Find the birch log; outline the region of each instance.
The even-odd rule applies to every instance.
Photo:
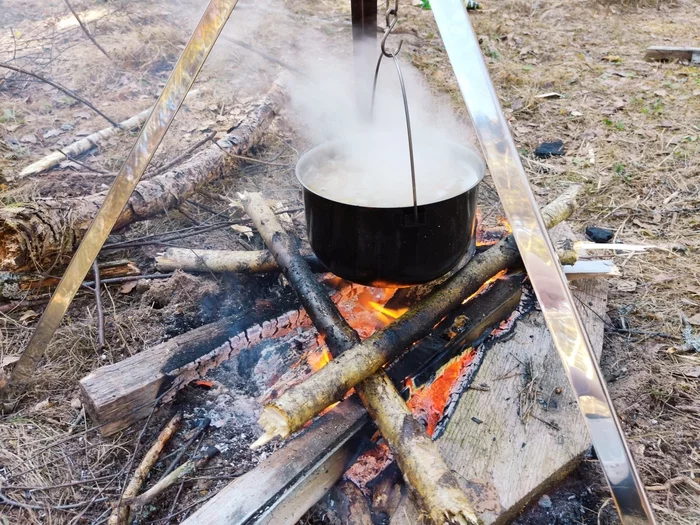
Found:
[[[379,371],[356,386],[359,396],[393,453],[407,483],[415,491],[434,524],[476,525],[478,520],[470,502],[440,455],[436,445],[423,428],[413,417],[405,402],[383,370]],[[319,332],[324,338],[331,352],[335,356],[359,343],[361,338],[350,326],[318,284],[310,269],[301,256],[291,236],[286,233],[260,194],[249,194],[244,197],[244,206],[268,247],[297,293],[305,309]]]
[[[447,281],[435,289],[398,320],[359,344],[341,354],[302,383],[291,388],[265,407],[260,419],[260,424],[265,431],[263,438],[270,440],[273,436],[286,437],[297,430],[331,404],[342,399],[348,391],[381,369],[383,365],[393,360],[406,348],[429,333],[437,322],[462,303],[464,299],[477,292],[486,280],[507,268],[516,268],[522,263],[512,235],[476,256],[463,268]],[[542,210],[545,225],[550,228],[569,217],[577,207],[575,199],[581,187],[576,184]]]
[[[48,171],[67,159],[66,155],[69,157],[78,157],[98,145],[120,132],[134,130],[140,128],[149,116],[154,106],[151,106],[145,110],[119,123],[118,127],[112,126],[93,133],[67,146],[60,151],[55,151],[24,168],[17,176],[8,180],[16,180]],[[188,93],[187,98],[195,97],[198,90],[193,90]]]
[[[229,173],[240,161],[226,154],[245,155],[259,139],[283,104],[285,96],[281,82],[276,82],[267,94],[246,115],[238,126],[215,144],[200,152],[179,166],[165,173],[139,183],[115,226],[115,230],[134,222],[149,219],[177,206],[201,187]],[[107,191],[83,197],[55,199],[51,198],[39,199],[33,202],[15,204],[0,209],[0,267],[7,271],[19,271],[52,264],[57,258],[66,263],[79,244],[102,203]]]

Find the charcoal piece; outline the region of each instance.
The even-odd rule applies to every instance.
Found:
[[[612,239],[614,235],[614,231],[610,229],[590,226],[585,229],[586,237],[592,241],[596,243],[607,243]]]
[[[560,156],[564,155],[565,150],[563,142],[560,140],[552,142],[546,142],[541,144],[537,147],[535,151],[535,155],[539,158],[547,158],[553,156]]]

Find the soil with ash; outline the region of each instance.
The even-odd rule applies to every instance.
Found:
[[[581,209],[570,223],[578,233],[590,226],[612,228],[617,242],[653,244],[665,249],[631,255],[605,251],[623,273],[612,281],[602,368],[660,523],[687,525],[700,523],[700,498],[693,481],[700,472],[700,335],[699,229],[696,215],[700,205],[700,67],[644,62],[644,49],[651,45],[696,45],[698,2],[626,2],[487,0],[471,18],[536,196],[544,203],[576,181],[586,187]],[[203,418],[212,424],[186,455],[211,444],[222,452],[190,481],[170,489],[137,517],[139,523],[179,522],[223,486],[256,465],[280,444],[275,442],[254,453],[247,447],[260,433],[256,421],[269,385],[259,380],[291,368],[275,349],[281,344],[288,358],[300,358],[315,342],[299,333],[224,366],[178,393],[174,402],[155,409],[151,418],[107,439],[96,432],[79,399],[78,381],[94,369],[124,359],[169,338],[228,315],[240,314],[292,293],[279,275],[222,275],[177,273],[165,279],[103,285],[105,345],[98,344],[96,307],[92,290],[80,290],[46,355],[46,361],[13,411],[0,417],[0,523],[103,523],[147,449],[175,410],[183,411],[184,423],[148,479],[147,487],[157,480]],[[117,120],[123,120],[153,105],[206,2],[200,1],[71,1],[111,59],[99,52],[77,25],[63,0],[6,0],[0,18],[0,60],[43,74],[79,93]],[[0,195],[4,207],[40,198],[86,195],[108,189],[136,135],[122,132],[74,162],[68,159],[47,174],[11,181],[24,166],[107,125],[98,115],[52,88],[21,75],[5,72],[0,83]],[[302,200],[292,167],[316,138],[284,110],[241,166],[159,216],[115,232],[107,242],[147,241],[155,244],[123,250],[103,250],[99,260],[131,259],[144,275],[156,273],[154,256],[163,249],[156,236],[241,215],[231,204],[241,191],[260,191],[287,214],[295,230],[304,238]],[[222,38],[193,86],[198,93],[186,101],[152,162],[161,167],[211,132],[227,133],[267,90],[282,69],[278,64]],[[241,1],[224,33],[293,64],[314,62],[300,56],[309,34],[319,39],[318,56],[329,50],[350,57],[349,2],[294,2],[283,9],[273,0],[263,2]],[[618,523],[596,460],[591,457],[514,521],[519,524]],[[467,117],[430,11],[402,3],[399,20],[405,58],[413,63],[431,89],[449,100],[456,115]],[[40,289],[25,296],[30,301],[0,315],[0,362],[17,355],[26,344],[49,295]],[[166,241],[169,246],[239,250],[261,249],[264,245],[256,233],[224,228],[206,233]],[[485,219],[495,223],[501,208],[487,178],[479,199]],[[541,159],[533,153],[541,143],[563,141],[565,155]],[[317,507],[301,523],[328,523],[331,519]],[[59,276],[64,268],[46,266],[36,272]]]

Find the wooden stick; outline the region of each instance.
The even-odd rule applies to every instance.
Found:
[[[265,407],[259,421],[265,432],[260,441],[268,441],[275,436],[286,437],[300,428],[329,405],[343,398],[347,391],[379,370],[417,340],[427,335],[436,323],[480,288],[485,281],[506,268],[516,268],[522,263],[513,238],[510,236],[489,249],[477,255],[463,268],[391,325],[337,357],[302,383],[290,388],[277,399]],[[577,185],[572,187],[541,211],[547,228],[551,228],[571,215],[576,207],[575,198],[581,187]]]
[[[21,297],[28,291],[36,291],[56,285],[60,280],[58,277],[29,274],[25,274],[13,272],[0,272],[0,296],[13,299]],[[141,270],[137,267],[133,261],[127,260],[117,260],[98,264],[102,280],[130,276],[137,276],[141,274]],[[87,281],[83,283],[87,286],[94,286],[94,281]],[[88,274],[88,278],[94,278],[94,273]]]
[[[109,127],[93,133],[63,148],[48,155],[24,168],[17,176],[13,177],[10,175],[8,180],[16,180],[50,170],[67,158],[73,160],[77,157],[85,153],[120,132],[133,130],[141,127],[148,117],[153,109],[153,105],[143,111],[132,117],[119,123],[118,126]],[[191,90],[187,95],[186,100],[197,95],[199,90]]]
[[[407,482],[416,492],[435,523],[476,524],[478,520],[472,507],[450,470],[441,458],[436,445],[413,416],[398,392],[384,372],[380,371],[357,385],[357,391],[363,403],[390,447]],[[310,269],[301,256],[291,237],[285,231],[260,194],[248,194],[243,197],[244,207],[289,281],[292,285],[317,329],[324,338],[332,354],[336,355],[360,343],[360,337],[349,325],[319,285]]]
[[[40,81],[52,86],[68,96],[85,105],[110,123],[113,127],[117,127],[120,125],[94,106],[94,105],[79,95],[67,88],[41,75],[7,63],[0,63],[0,67],[14,71],[35,78]]]
[[[180,482],[185,478],[195,472],[198,468],[202,468],[213,458],[219,454],[219,450],[213,446],[208,446],[196,457],[189,460],[165,476],[152,487],[145,492],[129,500],[124,497],[123,504],[129,505],[132,515],[139,509],[153,500],[173,485]]]
[[[157,270],[162,271],[173,271],[179,269],[195,272],[231,272],[262,273],[279,271],[279,266],[270,252],[265,250],[257,251],[205,250],[182,248],[169,248],[155,257]],[[326,271],[312,253],[303,254],[304,259],[314,271]]]
[[[152,218],[174,208],[204,185],[231,173],[237,162],[224,154],[218,146],[237,154],[246,152],[259,141],[261,136],[283,104],[285,96],[281,83],[277,82],[232,132],[226,135],[214,146],[204,149],[182,164],[163,174],[139,183],[115,226],[116,230],[134,222]],[[54,263],[56,258],[67,259],[74,252],[106,196],[106,191],[88,196],[56,199],[52,198],[39,199],[30,203],[21,203],[0,209],[0,267],[10,271],[32,269],[37,265]]]
[[[92,42],[107,58],[111,60],[111,58],[101,45],[96,41],[94,37],[90,32],[88,28],[85,23],[84,23],[68,0],[63,0],[77,21],[81,28],[85,34]]]
[[[154,443],[148,451],[135,471],[129,483],[121,496],[120,502],[114,508],[108,521],[108,525],[124,525],[129,522],[130,508],[124,502],[136,497],[152,468],[158,460],[167,443],[179,426],[182,420],[182,414],[178,412],[171,419],[159,435]]]
[[[97,327],[99,348],[103,348],[105,344],[104,323],[104,315],[101,297],[100,278],[100,272],[98,267],[97,260],[93,261],[94,285],[94,290],[97,314]]]

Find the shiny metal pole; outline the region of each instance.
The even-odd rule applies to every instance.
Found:
[[[433,0],[431,4],[438,27],[492,176],[525,266],[545,319],[586,423],[617,508],[624,525],[650,524],[655,522],[644,488],[627,445],[595,356],[576,309],[566,280],[544,225],[485,64],[480,47],[461,0]]]
[[[74,256],[44,312],[25,350],[13,370],[10,384],[24,383],[31,378],[54,334],[81,284],[162,140],[236,4],[238,0],[211,0],[177,63],[141,132]]]

